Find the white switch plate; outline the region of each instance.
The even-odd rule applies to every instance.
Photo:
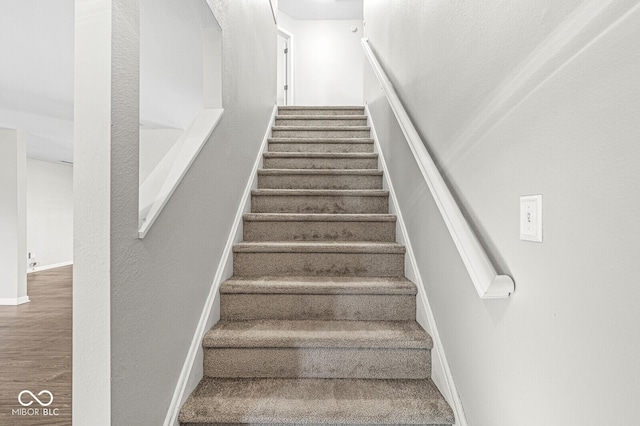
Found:
[[[520,239],[522,240],[538,242],[542,242],[542,195],[520,196]]]

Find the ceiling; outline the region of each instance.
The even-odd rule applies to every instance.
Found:
[[[0,51],[2,55],[2,65],[0,69],[0,127],[21,129],[25,132],[28,157],[48,161],[73,161],[73,62],[74,0],[21,0],[2,2],[0,17]]]
[[[294,19],[299,20],[350,20],[363,19],[363,0],[278,0],[278,9],[282,12]]]

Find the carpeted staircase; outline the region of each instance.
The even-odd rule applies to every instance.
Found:
[[[388,192],[382,189],[382,178],[363,107],[280,107],[262,170],[258,170],[258,189],[252,192],[252,213],[244,215],[244,241],[234,246],[234,276],[221,285],[221,320],[204,338],[204,378],[182,407],[180,425],[261,424],[399,424],[450,425],[454,423],[452,411],[430,379],[432,339],[415,321],[417,287],[404,277],[405,247],[395,242],[396,216],[389,215]]]

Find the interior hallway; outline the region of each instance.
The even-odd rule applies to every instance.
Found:
[[[71,425],[71,390],[72,310],[72,266],[68,266],[34,273],[28,275],[28,286],[31,302],[17,306],[0,306],[0,408],[0,425],[49,425]],[[45,408],[59,415],[42,416],[13,415],[11,410],[23,408],[18,402],[18,396],[22,390],[29,390],[36,395],[43,390],[49,390],[53,395],[53,402]],[[34,402],[25,408],[44,409],[27,394],[23,394],[23,403]],[[39,397],[45,404],[49,401],[49,397],[45,393]]]

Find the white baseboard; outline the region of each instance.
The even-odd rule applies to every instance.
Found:
[[[14,298],[0,298],[0,306],[15,306],[30,302],[29,296],[22,296],[24,297]]]
[[[67,261],[69,262],[64,262],[53,264],[35,267],[36,268],[29,268],[27,272],[28,274],[47,270],[73,265],[73,261]]]
[[[242,216],[250,210],[251,192],[257,185],[257,171],[262,163],[262,154],[266,150],[268,139],[271,133],[271,128],[274,124],[278,106],[274,106],[270,120],[259,151],[243,194],[215,275],[199,321],[174,391],[163,426],[177,426],[180,408],[202,377],[202,372],[199,368],[194,371],[195,360],[202,360],[203,355],[202,342],[205,333],[213,326],[214,319],[211,318],[211,312],[218,295],[221,283],[231,275],[232,267],[232,250],[234,245],[242,239]]]
[[[416,284],[418,291],[416,302],[416,319],[420,324],[431,336],[433,341],[432,362],[432,379],[454,411],[457,426],[468,426],[460,398],[456,388],[455,384],[438,331],[433,313],[426,292],[403,218],[402,214],[378,138],[371,117],[368,105],[364,107],[376,151],[379,155],[379,159],[384,175],[384,183],[390,194],[390,213],[397,215],[397,235],[399,242],[406,246],[406,259],[405,276]]]

